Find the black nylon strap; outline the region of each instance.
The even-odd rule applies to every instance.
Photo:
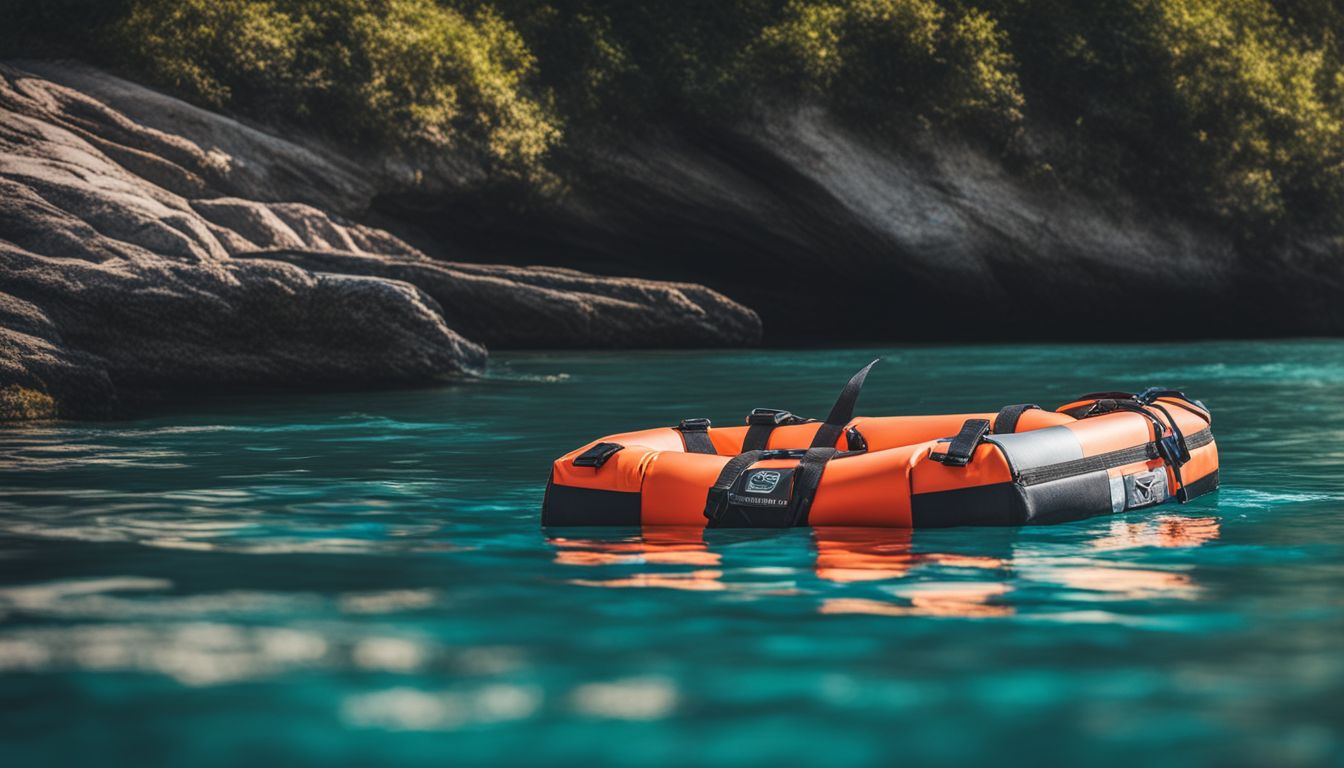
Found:
[[[1166,417],[1172,436],[1158,440],[1160,450],[1166,463],[1171,466],[1178,488],[1176,496],[1179,503],[1184,504],[1189,500],[1182,474],[1181,467],[1190,460],[1190,451],[1185,437],[1171,413],[1165,407],[1153,401],[1149,406],[1158,410]]]
[[[718,454],[706,430],[712,425],[708,419],[684,419],[676,429],[681,433],[687,453],[710,454]]]
[[[800,424],[815,420],[797,416],[785,410],[768,408],[754,408],[747,418],[748,431],[744,439],[742,450],[763,450],[767,448],[769,440],[774,430],[780,426]]]
[[[743,471],[760,459],[764,451],[756,450],[742,453],[729,460],[724,466],[714,484],[709,490],[704,515],[708,521],[707,527],[716,527],[726,507],[728,491]]]
[[[788,518],[791,526],[807,526],[811,506],[828,462],[840,452],[833,447],[812,447],[807,450],[797,467],[790,501]]]
[[[1016,404],[1003,407],[998,413],[994,420],[992,430],[992,434],[1008,434],[1015,433],[1019,419],[1025,411],[1041,408],[1035,404]]]
[[[743,451],[760,450],[764,450],[767,446],[769,439],[775,428],[774,424],[753,424],[749,428],[744,439],[743,447]]]
[[[867,375],[873,366],[879,362],[880,358],[874,360],[857,372],[849,381],[842,390],[825,421],[818,430],[811,444],[811,448],[834,447],[848,422],[852,419],[855,405]]]
[[[975,450],[988,432],[990,428],[990,422],[985,419],[968,419],[963,424],[961,429],[951,442],[941,460],[945,464],[951,466],[964,466],[968,464]]]

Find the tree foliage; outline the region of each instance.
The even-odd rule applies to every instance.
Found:
[[[1015,72],[1015,60],[1006,47],[1007,41],[990,16],[974,8],[949,11],[933,0],[859,0],[852,2],[793,0],[784,7],[781,20],[763,29],[747,53],[746,79],[785,90],[797,88],[829,102],[839,109],[868,121],[887,125],[912,116],[935,122],[960,122],[963,126],[995,131],[1013,128],[1020,121],[1023,102]]]
[[[61,40],[202,104],[270,121],[302,124],[358,146],[403,144],[475,154],[504,176],[538,177],[563,138],[674,120],[725,125],[768,103],[812,101],[895,141],[912,130],[951,130],[1075,183],[1125,187],[1173,206],[1222,218],[1251,233],[1305,227],[1344,232],[1344,13],[1333,0],[41,0],[8,0],[20,6],[0,43]]]
[[[535,59],[518,32],[487,5],[467,12],[426,0],[131,0],[129,12],[108,30],[117,56],[147,79],[206,105],[234,110],[268,120],[286,120],[311,125],[356,145],[403,143],[452,151],[477,152],[502,173],[535,174],[559,130],[545,102],[528,93],[524,86],[533,73]]]

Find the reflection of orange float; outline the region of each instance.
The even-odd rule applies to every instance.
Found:
[[[803,419],[781,410],[755,409],[743,427],[712,428],[706,419],[687,419],[678,426],[611,435],[555,460],[541,518],[546,526],[635,526],[782,527],[799,526],[944,527],[962,525],[1012,525],[1054,523],[1148,507],[1174,499],[1183,502],[1218,488],[1218,459],[1207,408],[1177,391],[1154,388],[1138,394],[1110,393],[1089,394],[1050,413],[1032,405],[1009,406],[995,413],[934,416],[852,417],[853,407],[872,363],[853,377],[825,421]]]
[[[814,527],[816,577],[842,589],[884,581],[883,598],[870,597],[871,592],[824,593],[817,610],[824,614],[865,614],[887,616],[997,617],[1013,616],[1018,609],[1003,600],[1010,598],[1019,582],[1045,584],[1097,594],[1097,599],[1126,600],[1163,598],[1195,599],[1201,590],[1188,573],[1140,568],[1107,560],[1021,556],[1006,542],[997,556],[916,549],[914,531],[888,528]],[[612,589],[646,588],[706,592],[733,592],[782,596],[798,595],[814,591],[799,587],[787,574],[763,574],[757,569],[734,569],[724,564],[719,552],[710,550],[701,527],[646,527],[638,537],[596,538],[549,537],[557,564],[586,568],[592,576],[569,580],[574,585]],[[1221,531],[1217,518],[1162,515],[1139,521],[1113,519],[1108,531],[1088,542],[1088,549],[1111,550],[1144,547],[1197,547],[1217,539]],[[1050,615],[1058,621],[1108,621],[1110,615],[1103,611]],[[932,581],[928,575],[910,578],[916,568],[954,568],[956,576]],[[977,551],[984,551],[984,535],[975,538]],[[976,571],[981,575],[968,581],[965,576]],[[732,578],[725,578],[725,572],[739,570]]]
[[[853,527],[825,527],[815,529],[816,561],[816,573],[819,578],[838,583],[849,583],[884,580],[903,577],[914,567],[927,564],[974,569],[998,569],[1006,567],[1002,559],[992,557],[934,552],[915,552],[913,545],[913,532],[909,530],[869,529]]]

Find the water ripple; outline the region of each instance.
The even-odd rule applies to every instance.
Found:
[[[690,743],[698,762],[735,765],[746,752],[768,763],[979,763],[1032,746],[1032,758],[1046,763],[1325,764],[1344,747],[1330,716],[1344,690],[1344,602],[1344,343],[1292,340],[1273,344],[1032,345],[874,350],[498,354],[488,381],[416,391],[197,400],[150,418],[111,424],[56,424],[0,429],[0,698],[10,705],[0,731],[9,764],[131,762],[117,743],[199,764],[244,754],[269,763],[441,763],[450,738],[454,762],[531,765],[540,754],[571,763],[684,765]],[[852,369],[880,354],[888,360],[864,390],[863,411],[877,413],[990,411],[1006,402],[1064,402],[1085,390],[1165,384],[1186,389],[1213,407],[1225,488],[1191,504],[1059,526],[1020,529],[712,531],[540,530],[538,510],[550,459],[595,436],[699,415],[734,424],[761,402],[818,415]]]

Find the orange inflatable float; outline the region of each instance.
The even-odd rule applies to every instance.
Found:
[[[1007,406],[996,413],[923,416],[853,417],[858,394],[875,361],[853,375],[825,421],[801,418],[783,410],[753,409],[744,426],[713,428],[707,419],[685,419],[677,426],[607,436],[555,460],[543,505],[543,526],[634,526],[781,527],[806,526],[934,527],[1055,523],[1149,507],[1171,500],[1183,502],[1218,488],[1218,462],[1208,408],[1176,390],[1152,388],[1137,394],[1114,392],[1088,394],[1051,412],[1029,404]]]

